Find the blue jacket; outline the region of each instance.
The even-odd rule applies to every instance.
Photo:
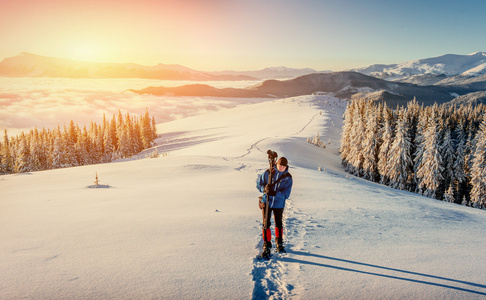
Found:
[[[273,188],[276,193],[276,196],[268,196],[264,193],[262,200],[263,203],[267,202],[267,197],[269,197],[270,208],[284,208],[286,199],[288,199],[290,195],[293,181],[291,176],[287,176],[280,180]],[[264,189],[268,182],[269,170],[266,170],[263,174],[259,175],[257,179],[257,188],[262,194],[264,191]],[[288,172],[288,165],[284,172],[279,172],[275,166],[273,173],[272,182],[275,182],[281,177]]]

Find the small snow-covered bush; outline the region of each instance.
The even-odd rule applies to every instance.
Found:
[[[326,148],[326,143],[320,139],[319,132],[318,133],[317,131],[316,136],[308,138],[307,141],[308,143],[313,144],[317,146],[322,148]]]

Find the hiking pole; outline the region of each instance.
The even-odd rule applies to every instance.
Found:
[[[269,150],[267,152],[268,156],[269,166],[268,185],[272,185],[272,174],[275,163],[278,156],[276,152]],[[267,232],[268,228],[266,228],[267,222],[268,221],[268,226],[270,220],[266,219],[270,217],[268,214],[270,198],[269,200],[269,196],[270,197],[267,192],[267,202],[265,206],[265,211],[263,219],[263,232],[264,242],[269,242],[267,241],[268,237]]]

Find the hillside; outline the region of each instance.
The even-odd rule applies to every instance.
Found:
[[[207,85],[189,85],[177,87],[150,87],[139,90],[130,90],[133,92],[141,94],[161,95],[194,96],[235,97],[255,97],[262,98],[271,97],[275,98],[290,97],[305,95],[310,95],[314,93],[319,92],[331,94],[339,98],[349,99],[353,94],[364,92],[368,93],[375,92],[386,92],[385,96],[380,100],[385,101],[392,106],[399,104],[403,104],[416,98],[418,102],[429,106],[435,102],[441,103],[449,101],[454,98],[453,93],[463,94],[470,91],[465,88],[455,88],[439,86],[420,86],[404,83],[394,82],[390,82],[354,72],[335,72],[333,73],[319,73],[306,75],[287,80],[266,80],[259,84],[243,89],[217,89]]]
[[[479,228],[486,222],[485,211],[447,203],[393,189],[349,176],[342,171],[337,151],[345,102],[329,96],[303,96],[247,105],[200,115],[158,125],[159,138],[155,147],[131,159],[105,164],[14,175],[0,176],[0,253],[0,294],[2,299],[34,298],[39,299],[138,299],[157,298],[180,299],[323,299],[483,299],[486,295],[486,262],[480,258],[486,246],[486,233]],[[266,152],[269,148],[288,158],[295,183],[284,216],[287,254],[277,255],[269,262],[254,259],[261,246],[261,214],[257,206],[256,176],[267,168]],[[305,141],[318,132],[327,145],[324,150]],[[155,149],[166,154],[154,159],[144,158]],[[97,171],[102,188],[91,188]]]

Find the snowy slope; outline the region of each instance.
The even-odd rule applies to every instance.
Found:
[[[157,149],[163,156],[153,159],[144,158],[149,150],[132,159],[106,164],[17,175],[0,176],[0,299],[67,299],[279,299],[283,298],[302,299],[484,299],[486,295],[486,262],[481,258],[486,246],[486,234],[480,229],[486,220],[485,211],[445,203],[350,177],[341,170],[337,150],[345,102],[326,96],[303,96],[247,105],[160,124]],[[256,200],[259,195],[255,187],[256,176],[267,168],[266,153],[269,148],[289,158],[295,186],[285,212],[285,237],[289,252],[268,262],[254,259],[261,246],[261,222]],[[325,150],[305,141],[318,132],[328,144]],[[103,188],[89,188],[97,171]]]

